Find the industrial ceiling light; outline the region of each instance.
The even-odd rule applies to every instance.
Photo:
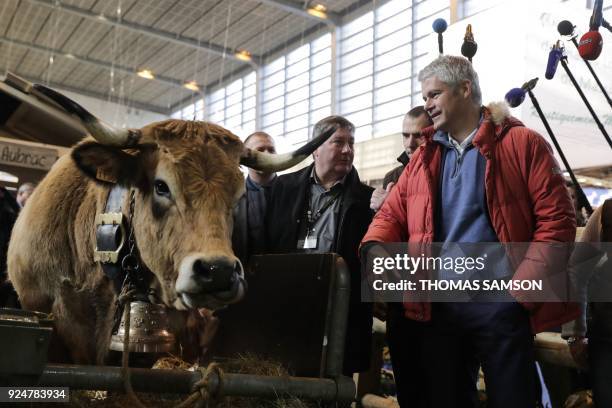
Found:
[[[320,4],[315,4],[315,5],[307,9],[306,11],[310,14],[314,16],[322,19],[326,19],[328,18],[327,13],[327,9],[324,5]]]
[[[251,54],[249,51],[245,50],[241,50],[235,53],[236,58],[240,59],[241,60],[246,61],[248,62],[252,60]]]
[[[196,92],[200,91],[200,88],[198,84],[194,81],[188,81],[183,84],[184,87],[195,92]]]
[[[151,70],[147,69],[142,69],[137,72],[137,75],[143,78],[148,79],[153,79],[155,78],[153,73]]]

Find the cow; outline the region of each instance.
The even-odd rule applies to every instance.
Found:
[[[8,250],[8,273],[24,309],[53,313],[57,337],[70,362],[81,364],[104,364],[116,314],[117,288],[95,260],[96,236],[94,225],[96,215],[104,212],[109,193],[115,185],[124,186],[129,193],[123,194],[121,212],[129,219],[142,270],[146,272],[149,295],[170,308],[181,310],[212,309],[239,301],[245,293],[244,269],[231,249],[232,209],[244,191],[244,180],[238,165],[274,172],[288,168],[303,160],[332,134],[335,129],[331,129],[292,153],[273,155],[246,149],[238,137],[221,126],[201,121],[166,120],[148,125],[140,129],[117,129],[105,123],[65,96],[43,85],[34,85],[34,90],[79,119],[90,134],[58,160],[37,188],[16,221]]]

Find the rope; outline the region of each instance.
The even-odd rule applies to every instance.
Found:
[[[122,359],[122,370],[121,368],[125,392],[135,405],[139,408],[146,408],[146,406],[142,403],[133,390],[131,382],[131,374],[129,368],[129,356],[130,352],[129,347],[130,326],[131,302],[133,296],[136,291],[135,289],[123,291],[118,298],[119,305],[123,305],[124,309],[123,311],[124,331]]]
[[[209,364],[206,368],[199,367],[202,378],[194,384],[192,394],[182,402],[176,405],[174,408],[186,408],[198,402],[198,405],[207,407],[209,402],[215,400],[221,395],[224,381],[224,372],[218,364],[213,362]],[[146,408],[134,392],[131,382],[131,374],[129,368],[129,356],[130,352],[129,347],[131,302],[136,289],[128,290],[124,289],[118,298],[119,309],[123,305],[124,336],[123,339],[122,364],[121,368],[125,392],[137,408]],[[219,382],[218,391],[212,396],[208,388],[210,378],[213,373],[216,374]]]
[[[208,403],[212,401],[213,403],[222,393],[224,378],[224,372],[218,364],[213,362],[211,363],[205,368],[200,367],[199,370],[203,377],[193,385],[194,392],[185,400],[174,407],[175,408],[185,408],[190,406],[195,403],[198,403],[198,406],[208,407]],[[217,392],[212,396],[208,388],[210,377],[214,373],[217,375],[219,383]]]

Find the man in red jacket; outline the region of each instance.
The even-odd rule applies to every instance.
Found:
[[[424,140],[373,221],[362,242],[459,243],[498,242],[504,243],[573,242],[575,235],[575,216],[562,174],[545,139],[508,114],[505,104],[482,105],[478,77],[471,64],[464,57],[440,56],[419,73],[425,107],[434,124],[423,131]],[[408,298],[404,304],[405,318],[428,323],[420,329],[420,350],[427,362],[422,374],[425,383],[427,406],[451,408],[476,406],[476,374],[479,363],[484,370],[489,407],[533,407],[536,400],[536,379],[534,373],[533,333],[558,325],[575,317],[579,313],[576,305],[564,303],[493,302],[485,303],[432,303],[412,301]],[[524,279],[542,271],[548,258],[532,244],[521,259],[513,259],[514,275],[499,276],[500,279]]]

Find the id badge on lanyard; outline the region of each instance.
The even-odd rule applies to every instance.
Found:
[[[311,236],[307,235],[304,240],[298,240],[298,241],[297,245],[298,249],[316,249],[317,247],[317,237],[315,236]]]
[[[298,239],[297,244],[297,249],[317,249],[318,239],[315,233],[315,229],[314,227],[316,223],[320,218],[324,212],[331,208],[334,203],[340,196],[340,191],[333,196],[332,196],[314,215],[309,207],[306,213],[305,220],[307,226],[305,235],[304,239]],[[307,199],[310,204],[309,196]]]

